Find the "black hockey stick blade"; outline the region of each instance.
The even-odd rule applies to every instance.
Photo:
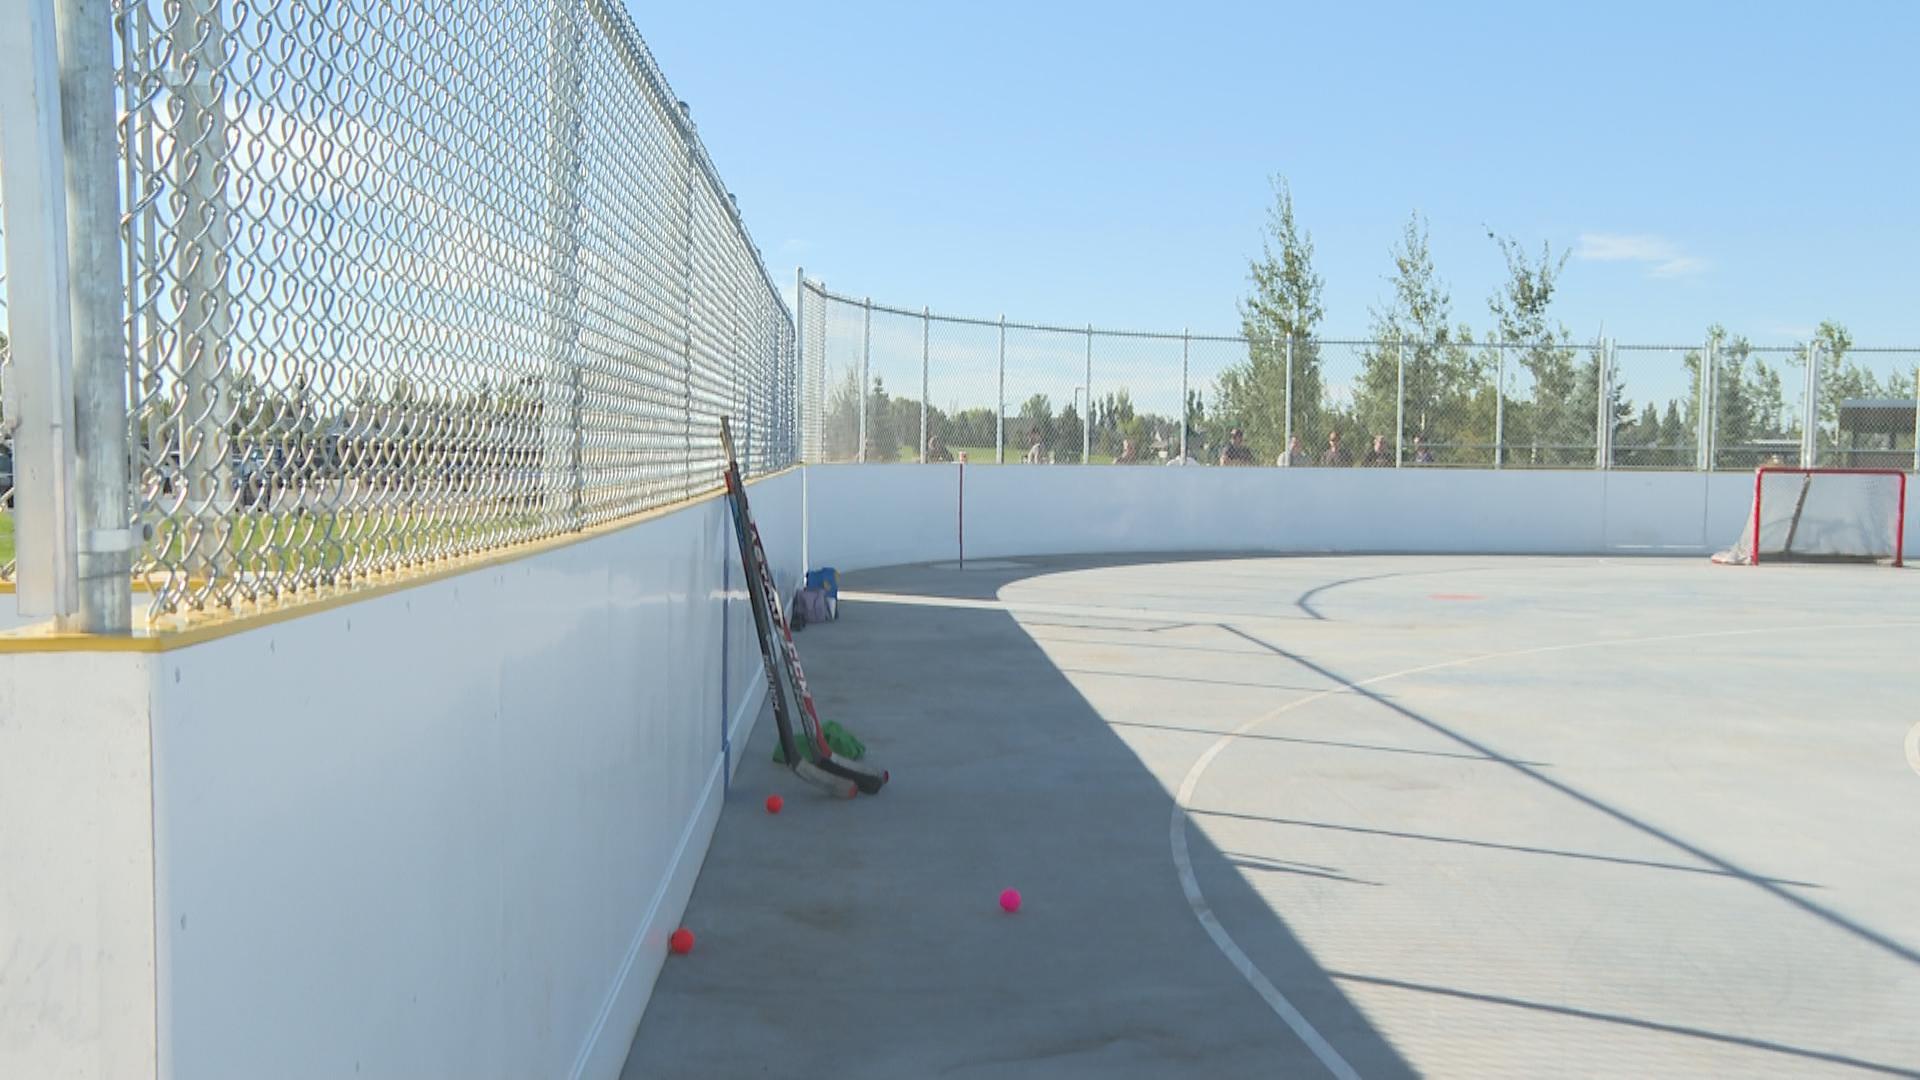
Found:
[[[818,768],[854,783],[863,794],[877,794],[891,778],[888,771],[839,757],[823,757],[818,763]]]
[[[836,797],[843,798],[854,798],[860,789],[854,781],[831,774],[812,762],[790,759],[792,771],[801,779],[825,790]]]

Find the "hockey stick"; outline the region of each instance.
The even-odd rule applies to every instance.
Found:
[[[785,697],[781,691],[779,674],[773,656],[772,638],[763,594],[755,577],[746,537],[746,530],[740,519],[739,501],[734,493],[733,480],[729,475],[728,496],[735,531],[749,579],[749,596],[779,739],[785,760],[797,776],[837,796],[849,798],[857,795],[857,788],[851,781],[835,777],[819,769],[799,751]]]
[[[813,741],[818,752],[818,764],[824,770],[852,781],[866,794],[876,794],[890,778],[888,772],[834,756],[827,741],[805,678],[796,647],[791,636],[790,626],[782,611],[778,594],[767,565],[757,528],[749,519],[746,525],[751,532],[755,558],[761,567],[763,583],[789,680],[798,703],[803,729]]]
[[[783,754],[795,774],[838,795],[851,796],[858,790],[874,795],[888,781],[889,773],[834,756],[819,722],[757,527],[752,518],[726,418],[721,419],[721,434],[728,461],[726,472],[727,492],[742,563],[750,583],[749,593]],[[811,757],[800,752],[780,674],[783,665],[798,703],[802,730],[810,743]]]
[[[1811,473],[1802,475],[1800,488],[1798,492],[1781,555],[1782,559],[1789,560],[1793,559],[1793,544],[1796,537],[1813,477]],[[1756,537],[1756,549],[1758,545],[1758,537]]]

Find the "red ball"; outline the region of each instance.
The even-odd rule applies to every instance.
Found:
[[[767,797],[765,801],[765,809],[770,814],[776,814],[780,813],[785,802],[780,794],[772,794]]]
[[[1017,889],[1007,888],[1000,895],[999,902],[1002,909],[1009,914],[1018,912],[1022,903],[1022,897]]]
[[[688,953],[693,949],[695,942],[695,935],[688,929],[682,928],[675,931],[669,938],[670,946],[673,953],[683,955]]]

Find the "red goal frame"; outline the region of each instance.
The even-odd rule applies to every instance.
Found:
[[[1753,500],[1750,521],[1752,539],[1748,565],[1759,566],[1761,561],[1759,540],[1761,529],[1762,501],[1765,475],[1772,474],[1812,475],[1866,475],[1889,476],[1896,479],[1898,495],[1894,527],[1894,538],[1892,566],[1903,567],[1904,541],[1904,526],[1907,486],[1907,475],[1903,470],[1879,468],[1842,468],[1778,466],[1768,465],[1755,470]]]

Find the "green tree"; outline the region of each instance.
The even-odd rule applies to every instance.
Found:
[[[1082,456],[1084,432],[1081,419],[1075,406],[1070,403],[1054,422],[1052,436],[1048,445],[1059,462],[1078,462]]]
[[[1009,456],[1014,457],[1025,454],[1030,446],[1033,434],[1037,432],[1043,448],[1051,448],[1053,444],[1053,414],[1049,398],[1046,394],[1035,393],[1023,403],[1015,420],[1010,423],[1007,435]]]
[[[867,446],[866,461],[871,462],[896,462],[900,455],[900,437],[892,404],[881,377],[875,375],[869,397],[867,421]],[[916,405],[916,428],[917,433],[917,409]]]
[[[1228,367],[1218,379],[1216,427],[1241,427],[1258,460],[1271,460],[1283,449],[1288,395],[1288,341],[1292,341],[1291,375],[1294,431],[1306,441],[1319,436],[1318,420],[1323,383],[1317,346],[1312,339],[1323,316],[1322,297],[1324,280],[1313,268],[1314,247],[1311,234],[1299,229],[1289,186],[1283,177],[1272,179],[1274,201],[1269,210],[1260,257],[1249,260],[1250,293],[1240,303],[1242,330],[1248,345],[1248,360]]]
[[[1663,464],[1659,457],[1660,417],[1658,409],[1652,402],[1647,402],[1635,420],[1620,427],[1615,436],[1615,463],[1622,466],[1635,467],[1649,467]]]
[[[1397,435],[1403,397],[1407,438],[1419,434],[1440,445],[1470,441],[1480,413],[1486,411],[1486,426],[1491,432],[1491,412],[1477,400],[1485,381],[1481,356],[1472,349],[1472,333],[1466,327],[1450,327],[1452,297],[1433,266],[1426,222],[1417,212],[1411,216],[1393,252],[1392,298],[1386,306],[1373,308],[1370,333],[1373,343],[1363,352],[1361,377],[1354,391],[1354,406],[1348,442],[1356,454],[1363,452],[1362,439],[1384,434],[1392,444]]]
[[[1823,449],[1839,445],[1839,406],[1845,399],[1889,396],[1890,392],[1869,369],[1850,360],[1848,355],[1854,343],[1850,333],[1844,325],[1832,320],[1820,322],[1807,349],[1815,350],[1820,359],[1818,418],[1820,443]]]
[[[1799,418],[1788,414],[1782,403],[1782,383],[1778,372],[1759,357],[1748,339],[1716,323],[1709,326],[1706,337],[1713,356],[1712,430],[1715,455],[1713,466],[1749,467],[1763,458],[1763,450],[1756,440],[1798,437],[1800,429]],[[1689,351],[1682,359],[1696,387],[1700,384],[1701,351]],[[1698,431],[1699,397],[1697,393],[1687,404],[1686,423],[1690,431]]]
[[[949,427],[945,436],[951,448],[991,448],[994,442],[995,432],[994,410],[988,406],[953,411]]]
[[[1106,395],[1098,404],[1096,420],[1094,426],[1094,446],[1099,453],[1116,454],[1121,447],[1121,440],[1128,436],[1136,417],[1136,412],[1128,390],[1124,387]],[[1143,454],[1144,445],[1136,443]]]
[[[1684,419],[1678,402],[1670,400],[1661,422],[1658,445],[1662,448],[1663,457],[1661,463],[1673,466],[1687,466],[1695,464],[1694,426]]]
[[[859,449],[859,406],[860,392],[857,370],[849,366],[844,378],[834,388],[829,397],[826,412],[823,453],[827,461],[849,461],[855,459]]]
[[[1537,261],[1515,239],[1488,232],[1505,258],[1508,274],[1501,288],[1489,297],[1489,310],[1495,321],[1495,338],[1506,347],[1506,359],[1528,372],[1533,384],[1528,398],[1507,404],[1505,441],[1508,447],[1526,446],[1524,461],[1537,464],[1567,464],[1569,457],[1590,457],[1596,436],[1598,380],[1598,359],[1591,356],[1586,371],[1580,370],[1567,328],[1552,317],[1551,309],[1569,253],[1553,254],[1550,243],[1543,243]]]

